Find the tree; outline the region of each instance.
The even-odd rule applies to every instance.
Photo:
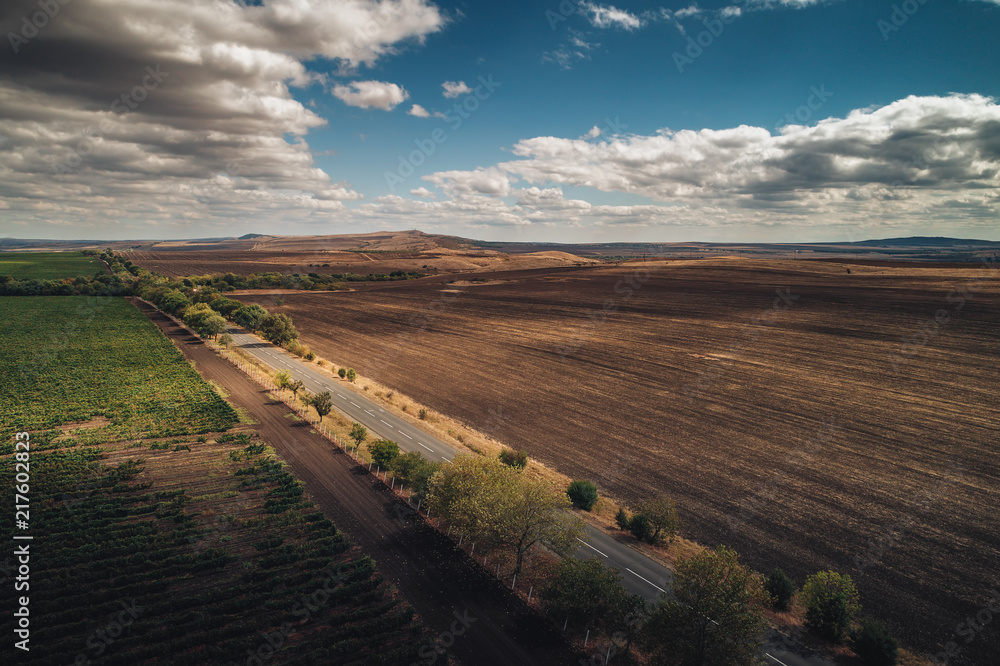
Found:
[[[724,545],[714,550],[707,550],[688,558],[679,558],[675,564],[674,585],[675,600],[662,597],[642,632],[642,638],[657,664],[684,666],[739,666],[757,664],[767,625],[763,611],[766,600],[762,577],[739,563],[737,553]]]
[[[567,491],[567,495],[575,507],[590,511],[598,500],[598,493],[596,485],[593,482],[584,480],[575,480],[571,482]]]
[[[653,528],[648,517],[644,514],[639,513],[630,518],[628,525],[628,529],[635,538],[640,541],[652,541]]]
[[[288,384],[287,388],[292,391],[293,395],[293,400],[298,398],[297,397],[298,392],[304,390],[304,383],[300,380],[294,380]]]
[[[672,543],[680,527],[680,520],[674,502],[664,494],[652,499],[642,502],[639,507],[639,514],[646,517],[652,530],[648,538],[650,543],[656,543],[664,539]]]
[[[234,340],[231,335],[227,333],[223,333],[218,339],[219,344],[225,347],[227,347],[232,344]]]
[[[557,566],[556,575],[540,589],[539,595],[544,611],[556,622],[566,619],[575,625],[589,628],[618,624],[622,610],[634,606],[634,602],[627,599],[629,595],[623,586],[620,572],[604,566],[598,559],[580,560],[573,558],[565,558]]]
[[[341,379],[344,379],[348,371],[344,368],[342,367],[338,369],[338,374]]]
[[[353,368],[347,370],[346,375],[346,379],[350,382],[354,382],[356,378],[356,373]]]
[[[766,590],[773,600],[773,607],[777,610],[783,611],[789,609],[789,604],[796,588],[793,582],[780,568],[776,568],[770,574],[765,585]]]
[[[393,441],[385,439],[379,439],[367,445],[368,450],[373,462],[381,468],[388,468],[390,463],[399,455],[399,447],[397,443]]]
[[[891,636],[885,626],[871,618],[864,618],[859,626],[850,632],[850,647],[867,666],[893,666],[897,663],[899,646],[897,641]]]
[[[306,400],[307,404],[313,407],[317,413],[321,424],[323,418],[331,412],[333,406],[331,394],[328,391],[310,396]]]
[[[263,307],[257,304],[245,305],[236,310],[232,316],[234,321],[239,325],[251,331],[256,331],[260,328],[261,323],[268,313]]]
[[[282,369],[275,374],[275,382],[280,390],[288,389],[291,385],[293,381],[291,374],[288,370]]]
[[[185,308],[190,305],[190,301],[183,293],[176,289],[173,289],[163,294],[158,303],[159,307],[163,310],[172,314],[176,314]]]
[[[519,469],[524,469],[527,464],[528,456],[526,451],[522,450],[516,451],[504,448],[499,454],[499,458],[502,463],[510,467]]]
[[[410,492],[422,500],[426,498],[429,480],[436,472],[442,468],[443,464],[439,461],[433,462],[426,459],[418,452],[406,452],[398,455],[389,465],[394,475],[404,484],[410,486]]]
[[[349,434],[349,437],[355,441],[358,448],[367,438],[368,433],[367,428],[363,425],[355,421]]]
[[[502,548],[510,550],[516,556],[515,575],[520,572],[525,556],[537,545],[542,544],[557,553],[569,553],[577,546],[576,539],[583,534],[583,522],[566,512],[571,504],[565,494],[553,490],[543,483],[524,477],[516,470],[503,464],[499,460],[474,456],[460,455],[430,479],[428,500],[433,512],[449,522],[455,533],[482,543],[488,548]]]
[[[293,325],[290,317],[285,314],[268,314],[262,318],[259,325],[259,329],[262,336],[269,341],[278,345],[285,345],[297,339],[299,334]]]
[[[616,514],[615,519],[618,526],[622,531],[627,531],[629,527],[629,518],[627,513],[624,508],[619,508]]]
[[[200,326],[195,329],[202,337],[207,336],[216,337],[227,329],[227,322],[221,315],[214,313],[204,319]]]
[[[821,571],[808,578],[803,586],[800,596],[807,609],[806,618],[806,625],[823,637],[834,642],[841,641],[860,609],[860,596],[850,576],[831,571]]]

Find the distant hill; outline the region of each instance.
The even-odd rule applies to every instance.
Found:
[[[930,248],[934,247],[943,248],[966,247],[993,247],[1000,246],[1000,242],[971,239],[960,239],[944,237],[931,237],[916,236],[910,237],[884,239],[880,240],[868,240],[855,242],[851,245],[869,247]]]

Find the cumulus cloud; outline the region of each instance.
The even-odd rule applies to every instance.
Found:
[[[495,167],[470,171],[452,171],[440,172],[424,177],[429,181],[440,187],[449,197],[458,198],[480,195],[499,197],[507,196],[510,192],[510,179],[507,173]]]
[[[436,198],[436,195],[425,187],[421,187],[413,189],[409,191],[411,195],[421,198],[426,199],[432,199]]]
[[[796,219],[803,224],[818,224],[831,218],[862,220],[879,214],[896,225],[910,214],[930,219],[997,220],[1000,210],[1000,107],[991,97],[955,94],[941,97],[908,97],[883,107],[855,110],[843,118],[827,118],[813,126],[789,125],[774,134],[763,128],[744,126],[720,130],[662,130],[652,135],[618,135],[602,141],[541,136],[520,141],[512,149],[518,159],[471,171],[447,171],[426,176],[455,200],[470,196],[504,197],[512,193],[511,181],[524,180],[532,186],[518,191],[518,206],[547,210],[585,207],[578,202],[563,202],[560,184],[645,197],[661,204],[620,207],[587,207],[586,216],[604,216],[599,219],[661,220],[677,213],[678,204],[689,214],[709,208],[714,212],[702,221],[748,220],[763,215],[771,220]]]
[[[413,104],[407,114],[417,117],[423,118],[427,118],[431,115],[425,108],[418,104]]]
[[[441,84],[444,91],[443,94],[445,98],[456,98],[462,95],[472,93],[473,89],[466,85],[464,81],[447,81]]]
[[[373,108],[382,110],[390,111],[407,99],[409,95],[406,90],[396,84],[378,81],[359,81],[344,85],[335,85],[331,93],[347,105],[365,109]]]
[[[259,4],[173,0],[77,0],[61,5],[59,15],[27,43],[0,50],[0,198],[6,202],[5,222],[14,225],[122,226],[145,236],[162,234],[165,225],[211,224],[232,219],[273,219],[274,214],[320,220],[344,209],[343,201],[361,197],[348,184],[334,182],[315,165],[305,134],[327,122],[294,98],[289,88],[323,81],[303,63],[321,56],[346,69],[373,64],[442,28],[446,18],[427,0],[343,0],[335,4],[317,0],[272,0]],[[0,12],[0,33],[19,32],[21,13],[10,9]]]
[[[639,17],[626,11],[610,5],[606,6],[597,5],[590,2],[582,2],[579,7],[593,26],[599,28],[618,28],[632,31],[642,26],[642,22]]]

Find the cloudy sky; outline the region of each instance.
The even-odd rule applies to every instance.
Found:
[[[913,235],[942,235],[1000,240],[1000,0],[750,0],[690,2],[614,1],[437,2],[425,0],[5,0],[0,15],[0,235],[27,238],[195,238],[261,233],[341,233],[413,228],[485,239],[584,241],[657,240],[774,241],[838,241]]]

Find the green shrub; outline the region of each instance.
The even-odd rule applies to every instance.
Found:
[[[338,374],[341,379],[344,379],[346,375],[347,371],[345,368],[341,367],[338,371]]]
[[[592,482],[587,480],[574,480],[568,487],[567,494],[575,507],[588,511],[590,511],[596,503],[598,499],[598,493],[596,485]]]
[[[516,451],[504,448],[500,453],[499,456],[500,461],[507,466],[519,469],[523,469],[526,467],[528,459],[527,452],[523,450]]]
[[[806,625],[824,638],[836,642],[841,641],[846,631],[850,626],[855,616],[860,610],[860,596],[850,576],[831,571],[821,571],[808,578],[802,588],[801,598],[807,608]]]
[[[628,531],[630,521],[627,513],[624,508],[619,508],[616,514],[615,519],[617,524],[620,529],[624,531]]]
[[[796,589],[794,584],[791,580],[780,568],[776,568],[770,574],[766,582],[765,589],[770,594],[773,599],[773,607],[777,610],[787,610],[792,597]]]
[[[426,420],[428,415],[428,410],[425,408],[421,408],[418,415],[421,420]]]
[[[628,529],[636,539],[641,541],[646,540],[651,540],[654,532],[653,527],[648,517],[643,514],[638,514],[629,519]]]
[[[867,666],[896,666],[898,659],[898,643],[889,633],[885,626],[875,620],[866,618],[850,634],[850,647]]]

